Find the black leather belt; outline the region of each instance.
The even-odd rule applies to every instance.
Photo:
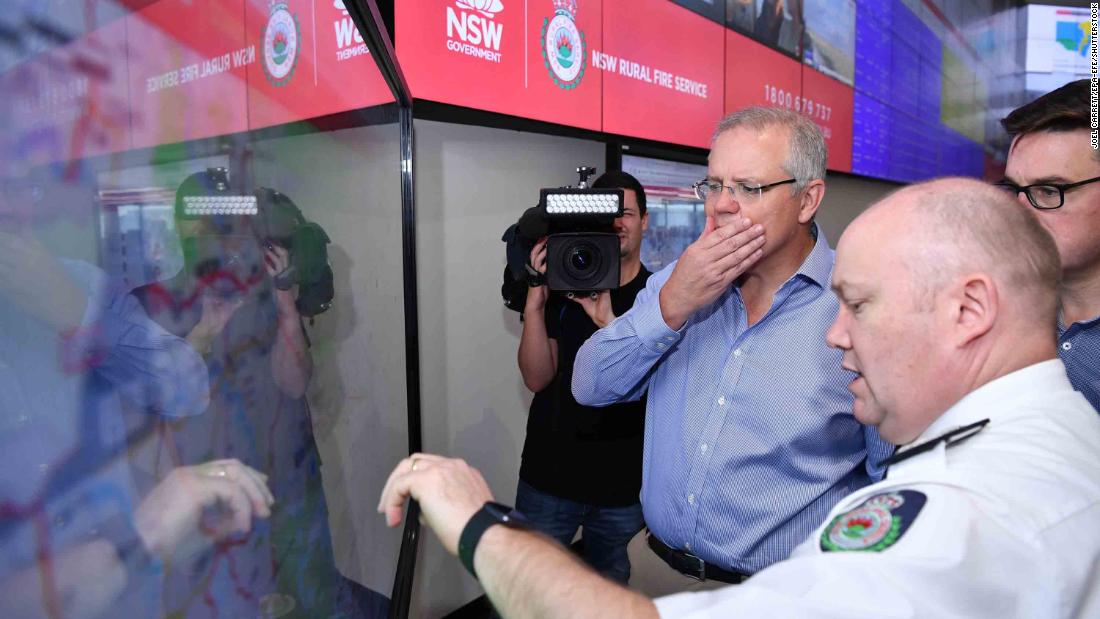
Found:
[[[701,581],[712,580],[733,584],[738,584],[749,578],[750,575],[724,569],[704,561],[700,558],[686,552],[669,547],[651,532],[647,532],[649,546],[664,562],[677,571],[687,576]]]

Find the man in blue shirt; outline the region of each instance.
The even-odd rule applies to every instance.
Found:
[[[882,460],[894,450],[852,416],[851,373],[840,368],[840,352],[827,347],[823,336],[838,313],[838,302],[828,289],[835,254],[813,220],[825,192],[826,149],[820,129],[804,116],[781,109],[757,107],[736,112],[718,124],[708,163],[708,177],[694,186],[708,214],[703,234],[674,263],[652,276],[631,310],[589,339],[578,353],[571,386],[578,402],[596,407],[636,399],[648,389],[641,498],[652,551],[632,552],[632,562],[659,556],[668,567],[657,577],[631,583],[652,596],[699,587],[698,581],[736,582],[788,556],[842,497],[882,477]]]
[[[1063,274],[1062,305],[1058,323],[1059,352],[1075,389],[1083,393],[1095,409],[1100,410],[1100,152],[1090,142],[1090,87],[1088,79],[1081,79],[1057,89],[1014,111],[1001,122],[1007,132],[1014,136],[1006,166],[1006,178],[997,185],[1015,194],[1025,204],[1031,206],[1038,219],[1054,238],[1059,250]]]

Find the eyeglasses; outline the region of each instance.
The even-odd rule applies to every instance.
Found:
[[[726,186],[717,181],[703,180],[696,182],[692,186],[696,196],[701,200],[706,201],[712,197],[716,199],[720,196],[723,189],[727,190],[732,198],[737,202],[748,203],[759,200],[764,192],[778,186],[798,182],[793,178],[763,185],[753,185],[743,182],[736,182],[731,186]]]
[[[1041,210],[1050,210],[1060,208],[1064,203],[1065,193],[1075,188],[1099,181],[1100,177],[1093,178],[1070,184],[1055,184],[1047,183],[1019,186],[1007,180],[1003,180],[993,185],[1008,192],[1017,197],[1022,191],[1026,194],[1031,206]]]

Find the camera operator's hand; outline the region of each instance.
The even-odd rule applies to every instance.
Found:
[[[222,298],[206,290],[202,296],[202,314],[197,324],[185,338],[195,350],[203,355],[209,354],[214,341],[222,332],[234,314],[244,304],[244,298]]]
[[[609,290],[605,290],[597,293],[585,293],[569,296],[570,299],[582,306],[586,313],[598,328],[603,328],[617,317],[613,313]]]
[[[537,286],[529,286],[523,316],[523,330],[517,355],[518,364],[526,387],[535,393],[544,389],[551,383],[557,370],[557,341],[548,337],[545,321],[545,307],[549,297],[549,288],[544,284]],[[545,236],[536,243],[530,254],[530,266],[545,276],[546,268],[546,240]]]
[[[534,246],[530,254],[529,263],[533,268],[545,277],[547,266],[546,268],[547,252],[546,248],[547,242],[547,237],[543,237]],[[542,285],[529,287],[527,298],[527,308],[540,310],[544,307],[549,295],[548,287],[544,284]]]
[[[264,250],[264,259],[265,269],[269,276],[273,278],[287,270],[290,266],[290,252],[285,248],[273,243],[268,243]],[[292,319],[296,321],[298,317],[298,313],[295,303],[297,295],[297,284],[286,290],[275,288],[274,293],[276,304],[280,319]]]
[[[285,395],[296,399],[304,396],[312,375],[313,363],[309,350],[309,346],[296,304],[299,285],[295,284],[284,290],[275,285],[273,290],[277,314],[277,331],[271,359],[271,365],[276,384]],[[275,278],[292,268],[290,251],[276,243],[270,242],[265,245],[264,257],[265,269],[270,277]]]
[[[177,468],[167,475],[142,502],[136,511],[134,525],[149,553],[186,559],[213,542],[235,534],[245,534],[251,531],[253,517],[269,518],[274,498],[266,484],[266,476],[233,458]]]
[[[671,329],[679,330],[695,311],[708,305],[716,299],[739,277],[755,264],[761,257],[765,239],[763,227],[743,218],[736,222],[716,227],[714,217],[707,216],[704,230],[697,240],[686,248],[659,294],[660,307],[666,323]]]

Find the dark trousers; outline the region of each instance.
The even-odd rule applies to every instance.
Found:
[[[630,562],[627,552],[627,546],[631,539],[644,525],[642,510],[640,503],[625,507],[604,507],[575,502],[542,492],[520,480],[517,489],[516,508],[528,518],[537,529],[568,547],[572,542],[578,528],[582,528],[583,558],[589,565],[602,574],[625,585],[630,578]]]

